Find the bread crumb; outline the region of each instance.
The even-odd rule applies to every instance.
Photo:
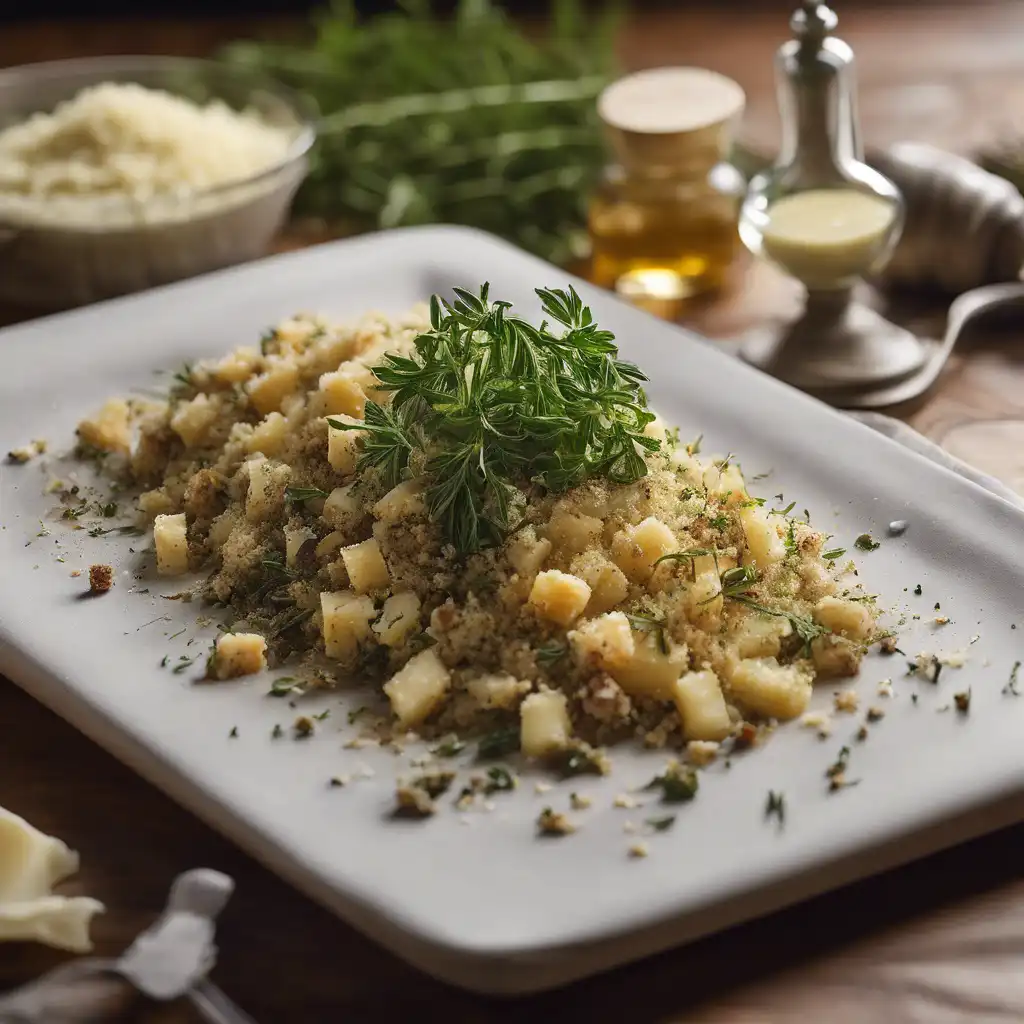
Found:
[[[834,707],[837,712],[848,713],[854,713],[858,709],[859,703],[859,696],[856,690],[852,689],[848,689],[843,691],[839,691],[834,694]]]
[[[570,805],[575,810],[582,810],[592,807],[592,799],[587,796],[574,792],[570,794]]]
[[[632,809],[638,806],[637,800],[629,794],[619,794],[614,798],[613,805],[617,808]]]
[[[94,564],[89,567],[89,592],[92,594],[102,594],[107,592],[113,587],[113,570],[110,565],[102,564]]]
[[[831,717],[828,712],[822,711],[816,712],[808,712],[803,715],[800,720],[800,724],[806,728],[815,729],[823,739],[831,735],[832,727]]]
[[[698,766],[705,766],[711,763],[716,759],[720,746],[718,742],[702,740],[693,740],[688,743],[686,749],[686,755],[689,762]]]
[[[629,856],[634,859],[639,859],[646,858],[649,854],[649,849],[647,843],[639,842],[630,846],[629,851]]]
[[[879,696],[887,698],[893,698],[894,693],[891,679],[884,679],[879,682],[877,686],[877,691]]]

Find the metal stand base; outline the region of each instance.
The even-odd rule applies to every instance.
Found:
[[[793,321],[766,325],[753,330],[743,339],[741,353],[744,359],[774,376],[803,390],[828,400],[860,391],[871,391],[906,379],[921,369],[927,361],[933,346],[887,320],[875,311],[853,299],[849,290],[809,292],[804,311]]]

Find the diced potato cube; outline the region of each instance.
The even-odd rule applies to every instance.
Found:
[[[858,670],[863,650],[851,643],[845,642],[841,637],[823,636],[815,639],[811,645],[812,659],[819,675],[823,677],[842,677],[855,675]]]
[[[576,657],[583,664],[589,664],[608,669],[621,666],[629,662],[635,652],[634,638],[628,619],[622,612],[612,612],[583,622],[567,635]]]
[[[781,616],[766,616],[755,612],[741,619],[734,632],[734,639],[736,650],[740,658],[754,658],[778,656],[782,639],[792,634],[792,626],[788,619]]]
[[[138,510],[143,514],[151,519],[160,514],[172,514],[175,508],[175,502],[162,488],[144,492],[138,497]]]
[[[410,591],[393,595],[385,601],[379,620],[371,626],[378,637],[380,643],[390,647],[399,647],[410,634],[418,630],[420,625],[420,612],[421,602],[416,594]]]
[[[814,607],[813,616],[816,621],[833,632],[854,641],[863,641],[870,635],[873,627],[873,621],[869,610],[861,603],[830,596],[821,599]]]
[[[348,484],[333,490],[325,501],[321,516],[329,525],[337,527],[345,526],[362,517],[363,511],[354,491],[354,484]]]
[[[251,453],[260,452],[268,456],[275,456],[281,451],[287,438],[288,424],[286,418],[279,412],[275,411],[268,414],[253,430],[246,443],[247,450]]]
[[[217,403],[204,393],[200,393],[190,400],[181,402],[177,405],[170,420],[170,426],[187,446],[191,447],[201,442],[218,416],[219,408]]]
[[[706,574],[712,574],[717,578],[720,574],[737,565],[736,558],[719,553],[695,556],[692,562],[692,574],[693,578]]]
[[[676,470],[686,484],[692,487],[699,488],[703,487],[703,480],[705,469],[698,459],[687,452],[685,446],[681,446],[671,452],[669,457],[670,463]]]
[[[293,363],[285,361],[275,361],[268,366],[266,371],[250,380],[246,387],[252,405],[264,416],[275,411],[280,411],[284,399],[298,388],[299,380],[299,370]]]
[[[300,527],[296,528],[286,527],[284,531],[286,546],[286,566],[293,569],[296,564],[296,558],[300,549],[305,542],[315,538],[316,534],[313,530],[307,527]]]
[[[396,674],[383,687],[400,726],[409,727],[417,724],[429,716],[443,700],[451,685],[451,676],[434,649],[429,648],[416,655]]]
[[[373,507],[373,514],[377,520],[391,523],[425,511],[425,505],[421,484],[413,479],[400,483],[385,494]]]
[[[747,498],[745,483],[740,468],[731,463],[723,469],[718,465],[713,465],[705,469],[703,476],[703,483],[711,494],[718,497],[729,494],[731,503],[739,502]]]
[[[520,705],[520,744],[522,752],[529,757],[543,757],[563,749],[568,745],[571,738],[571,727],[565,694],[554,691],[543,691],[528,695]]]
[[[323,559],[333,555],[342,547],[346,539],[346,535],[340,531],[333,531],[325,536],[317,545],[315,550],[315,554],[318,559]]]
[[[530,691],[532,684],[505,673],[493,673],[482,675],[472,679],[467,683],[467,691],[481,709],[510,709],[515,707],[522,696]]]
[[[361,444],[362,431],[340,429],[328,425],[328,462],[335,471],[346,475],[355,472]],[[331,418],[348,423],[356,424],[360,421],[350,416],[340,415]]]
[[[222,680],[259,673],[266,668],[266,641],[262,635],[248,633],[227,633],[221,635],[216,642],[213,667],[216,678]]]
[[[362,420],[365,410],[366,394],[350,373],[340,370],[323,374],[319,381],[319,389],[323,397],[323,414],[333,416],[342,414]]]
[[[363,542],[341,549],[341,556],[352,586],[356,593],[363,594],[376,590],[386,589],[390,583],[390,575],[379,545],[376,539],[371,538]]]
[[[746,709],[763,717],[787,720],[800,716],[807,708],[812,693],[812,679],[805,669],[796,665],[780,666],[775,658],[743,659],[732,670],[729,680],[730,691],[734,699]]]
[[[688,740],[702,740],[719,741],[728,736],[732,728],[732,724],[717,676],[712,670],[685,673],[673,685],[672,695],[682,721],[684,738]]]
[[[187,572],[189,568],[186,517],[184,513],[170,515],[157,515],[154,521],[154,538],[157,568],[159,575],[179,575]]]
[[[207,537],[208,546],[214,551],[219,551],[227,542],[231,534],[240,521],[238,512],[232,508],[219,515],[212,522]]]
[[[552,550],[552,542],[546,538],[538,539],[532,527],[528,527],[517,534],[509,543],[507,549],[507,556],[513,568],[520,577],[530,579],[538,573]]]
[[[748,507],[740,510],[739,517],[745,535],[746,547],[743,558],[743,565],[753,565],[762,571],[783,559],[786,553],[784,541],[780,536],[775,522],[762,507]]]
[[[351,667],[355,662],[360,644],[370,637],[370,623],[377,615],[373,601],[369,597],[357,595],[353,591],[321,592],[321,605],[323,620],[322,632],[327,656]]]
[[[290,468],[286,465],[273,463],[265,459],[256,459],[248,461],[249,481],[246,502],[246,516],[251,521],[258,521],[264,519],[283,501],[284,491],[291,474]]]
[[[130,412],[128,404],[120,399],[111,399],[104,404],[95,418],[81,421],[77,428],[78,437],[82,442],[104,451],[127,454],[130,447]]]
[[[534,607],[540,616],[563,626],[568,626],[582,613],[591,597],[590,587],[582,579],[557,570],[545,570],[538,574],[533,584],[529,597],[529,604]]]
[[[585,611],[589,615],[596,615],[608,611],[625,600],[628,594],[629,584],[625,574],[606,555],[598,551],[589,551],[574,558],[570,565],[570,572],[585,581],[591,589],[591,598]]]
[[[209,372],[219,382],[225,384],[241,383],[251,376],[261,361],[260,353],[254,348],[240,347],[209,367]]]
[[[698,574],[686,590],[683,600],[683,605],[688,621],[703,629],[712,629],[717,626],[724,607],[724,598],[722,594],[720,578],[717,572],[713,571]]]
[[[603,522],[596,517],[565,512],[556,512],[552,517],[547,529],[547,535],[558,550],[564,554],[576,554],[598,545],[603,529]]]
[[[634,634],[634,653],[628,661],[609,669],[609,673],[627,694],[638,697],[649,697],[665,700],[673,699],[673,688],[680,675],[688,669],[689,660],[688,651],[685,645],[678,645],[665,638],[666,651],[662,644],[662,636],[651,629]]]
[[[653,573],[656,559],[679,549],[674,533],[667,525],[655,517],[649,517],[640,523],[621,530],[612,539],[611,552],[613,560],[629,579],[642,583],[647,581]]]

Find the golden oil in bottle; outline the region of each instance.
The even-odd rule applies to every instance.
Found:
[[[674,319],[684,312],[690,299],[722,288],[740,250],[738,219],[745,188],[743,176],[726,161],[734,126],[744,106],[744,94],[737,84],[717,73],[695,68],[663,68],[630,75],[604,90],[598,108],[617,162],[607,169],[590,202],[588,218],[592,250],[591,279],[659,316]]]

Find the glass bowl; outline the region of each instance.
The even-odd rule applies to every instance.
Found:
[[[69,60],[26,65],[0,71],[0,131],[38,112],[49,112],[85,88],[105,82],[130,82],[175,94],[201,105],[217,99],[236,110],[251,109],[269,124],[287,129],[291,141],[285,159],[251,176],[203,190],[186,190],[141,201],[124,196],[58,197],[33,213],[0,202],[0,300],[22,307],[52,310],[67,308],[146,289],[262,256],[288,213],[293,196],[307,173],[309,151],[315,139],[314,112],[302,97],[263,76],[210,61],[162,56],[129,56]]]

